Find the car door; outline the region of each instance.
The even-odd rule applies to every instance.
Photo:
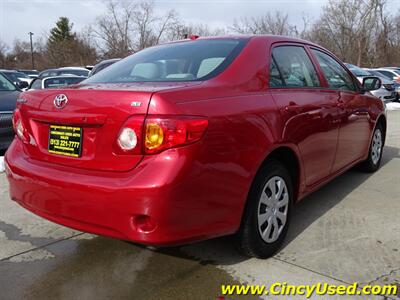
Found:
[[[330,175],[331,168],[334,160],[337,143],[338,127],[337,94],[325,89],[319,75],[310,58],[308,50],[301,44],[275,44],[272,49],[270,57],[270,92],[280,112],[283,131],[282,141],[296,144],[300,151],[305,173],[306,185],[310,186],[317,183],[324,178]]]
[[[364,95],[361,94],[355,79],[350,74],[338,61],[329,54],[320,49],[312,48],[311,50],[319,64],[328,84],[330,90],[336,91],[337,95],[338,103],[337,102],[340,118],[340,124],[337,149],[336,154],[335,161],[333,165],[332,172],[338,171],[364,156],[371,132],[367,102]]]

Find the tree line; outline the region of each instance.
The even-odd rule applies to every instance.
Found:
[[[400,66],[400,11],[389,13],[387,0],[330,0],[322,9],[320,16],[314,21],[304,17],[302,26],[291,24],[288,15],[278,12],[265,14],[258,17],[249,17],[233,20],[232,24],[224,28],[211,28],[205,24],[192,24],[185,21],[173,9],[164,14],[157,13],[154,2],[150,1],[139,2],[135,1],[109,0],[105,13],[97,17],[96,21],[79,32],[73,31],[73,25],[67,17],[61,17],[48,34],[35,39],[34,48],[35,68],[42,69],[53,67],[92,65],[102,59],[124,57],[147,47],[168,41],[182,39],[191,34],[203,36],[233,34],[275,34],[302,38],[324,46],[344,61],[365,67],[388,66]],[[20,69],[31,68],[31,60],[30,43],[16,39],[11,47],[0,40],[0,68],[13,68]]]

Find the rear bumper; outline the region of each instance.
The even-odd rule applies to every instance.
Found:
[[[193,169],[192,149],[195,145],[178,149],[172,149],[156,156],[147,157],[134,169],[128,172],[108,172],[83,170],[49,163],[32,160],[24,153],[20,141],[15,140],[5,155],[6,172],[10,185],[10,197],[28,210],[54,222],[83,231],[151,245],[172,245],[210,238],[234,232],[238,226],[236,217],[221,218],[227,213],[226,207],[216,205],[207,201],[207,183],[197,170]]]

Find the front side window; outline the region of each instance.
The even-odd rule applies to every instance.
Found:
[[[284,87],[292,88],[301,87],[319,87],[320,84],[317,73],[313,65],[304,48],[300,46],[278,46],[273,49],[272,53],[272,57],[270,65],[270,87],[277,87],[281,81]]]
[[[246,43],[247,39],[217,39],[213,40],[199,40],[167,44],[153,47],[145,49],[131,56],[116,63],[87,79],[84,83],[118,83],[141,82],[158,82],[187,81],[206,80],[220,73],[234,60]]]
[[[318,61],[330,88],[342,90],[355,91],[356,87],[351,76],[348,73],[337,61],[330,56],[316,49],[312,49],[313,54],[315,55]]]

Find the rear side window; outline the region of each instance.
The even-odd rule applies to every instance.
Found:
[[[312,51],[316,57],[318,61],[330,88],[342,90],[356,91],[356,88],[352,78],[344,68],[334,59],[330,56],[322,52],[312,48]]]
[[[270,87],[285,87],[289,88],[304,87],[319,87],[320,84],[317,73],[313,65],[304,48],[300,46],[278,46],[273,49],[272,53],[272,57],[270,65]]]
[[[147,48],[133,55],[114,64],[86,80],[85,83],[113,83],[136,82],[156,82],[187,81],[206,80],[217,75],[226,69],[241,51],[246,43],[248,39],[211,39],[209,40],[202,40],[190,41],[168,44]]]

